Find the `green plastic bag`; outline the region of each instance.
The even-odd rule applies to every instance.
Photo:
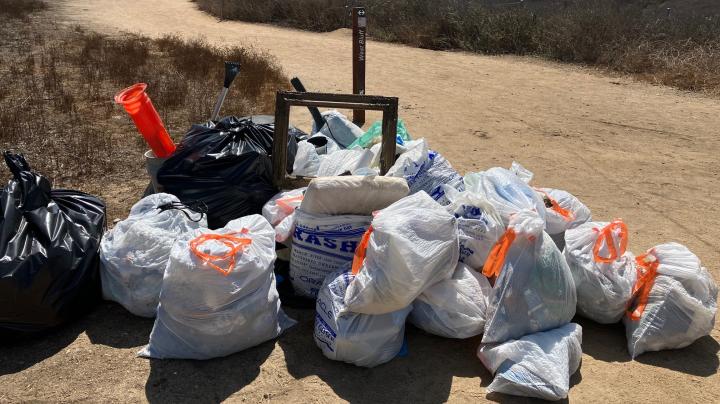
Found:
[[[351,144],[348,147],[349,150],[355,146],[359,146],[363,148],[371,147],[377,137],[378,140],[382,135],[382,121],[379,120],[374,122],[362,136],[358,138]],[[402,119],[398,119],[397,128],[397,135],[396,140],[397,144],[403,145],[407,141],[412,140]]]

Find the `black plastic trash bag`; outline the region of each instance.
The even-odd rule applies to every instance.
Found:
[[[12,339],[41,332],[87,312],[100,297],[99,266],[99,246],[105,226],[105,205],[100,199],[84,193],[68,190],[51,190],[51,182],[43,176],[33,173],[22,155],[5,152],[4,158],[14,177],[3,190],[0,196],[0,249],[2,254],[0,260],[0,340]]]
[[[272,180],[272,147],[274,132],[274,124],[271,117],[261,116],[239,118],[228,117],[216,122],[210,122],[193,126],[178,146],[174,154],[163,164],[157,175],[158,181],[164,188],[164,192],[176,195],[183,202],[203,201],[208,207],[208,226],[212,229],[221,228],[231,220],[252,214],[260,214],[264,204],[277,193]],[[297,129],[291,128],[288,135],[288,149],[287,170],[291,173],[297,146],[297,140],[307,135]]]

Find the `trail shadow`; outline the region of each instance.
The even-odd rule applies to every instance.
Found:
[[[720,345],[712,336],[706,336],[699,339],[689,346],[681,349],[652,352],[647,352],[640,355],[635,358],[636,361],[644,364],[665,368],[684,373],[696,376],[705,377],[711,376],[716,374],[720,365],[720,360],[717,355],[720,350]]]
[[[97,309],[90,314],[87,318],[88,323],[86,333],[93,344],[99,344],[117,348],[131,348],[135,347],[139,348],[147,344],[150,332],[154,323],[153,319],[139,317],[132,314],[118,304],[113,302],[104,301],[99,304]]]
[[[631,361],[631,357],[627,350],[627,342],[625,334],[625,328],[621,322],[614,324],[606,325],[597,323],[591,320],[576,316],[572,321],[582,326],[582,352],[596,359],[606,362],[617,362],[621,363]]]
[[[478,378],[478,384],[486,385],[491,381],[491,376],[476,357],[476,350],[480,342],[480,337],[463,340],[446,339],[429,335],[411,326],[405,326],[409,352],[406,357],[398,357],[387,363],[371,369],[363,368],[325,358],[313,340],[314,310],[285,309],[289,315],[300,322],[278,341],[283,350],[289,373],[297,379],[301,379],[311,375],[316,375],[329,385],[338,396],[352,403],[403,402],[444,402],[448,400],[454,376]]]
[[[146,398],[151,403],[194,402],[201,403],[216,403],[224,400],[255,380],[260,373],[260,367],[269,357],[275,346],[275,339],[257,346],[226,357],[202,361],[190,360],[150,360],[150,372],[145,387]]]
[[[0,376],[16,373],[24,370],[60,352],[77,339],[79,335],[83,332],[88,324],[87,317],[84,317],[65,324],[45,333],[39,334],[35,336],[15,341],[4,341],[0,343]]]

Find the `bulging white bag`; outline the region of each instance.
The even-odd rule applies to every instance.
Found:
[[[484,330],[487,306],[487,301],[492,289],[488,280],[482,274],[459,262],[451,278],[436,283],[425,290],[413,303],[413,308],[409,318],[410,322],[419,328],[429,333],[448,338],[469,338],[481,334]]]
[[[329,275],[323,284],[317,299],[314,335],[314,340],[325,356],[333,360],[342,361],[364,367],[373,367],[389,361],[395,357],[402,349],[406,317],[412,308],[407,307],[397,311],[378,315],[359,314],[348,311],[344,302],[347,288],[354,278],[348,267],[344,269]]]
[[[373,314],[383,314],[400,310],[408,306],[428,287],[437,282],[451,277],[459,258],[457,227],[456,219],[426,193],[421,192],[402,199],[377,214],[356,252],[353,264],[353,273],[357,275],[348,288],[345,301],[349,310],[356,313]]]
[[[637,257],[638,277],[634,290],[634,297],[627,316],[623,318],[625,325],[630,355],[634,358],[644,352],[683,348],[691,344],[696,340],[711,333],[715,323],[718,288],[708,271],[702,266],[698,257],[684,246],[677,243],[666,243],[652,248],[645,254]]]
[[[433,151],[429,151],[426,143],[424,139],[420,139],[416,141],[411,141],[406,144],[407,150],[399,156],[396,162],[390,169],[386,175],[388,176],[405,178],[410,188],[410,193],[412,194],[423,191],[429,194],[434,194],[439,186],[443,184],[447,184],[458,190],[464,190],[463,179],[452,167],[448,161],[438,153]]]
[[[330,215],[341,215],[345,214],[362,215],[370,215],[375,211],[385,208],[408,195],[409,190],[405,179],[379,176],[339,176],[335,177],[314,178],[309,184],[305,198],[302,202],[301,209],[305,212],[313,214]]]
[[[290,262],[290,279],[296,293],[306,297],[315,298],[322,283],[329,274],[352,262],[355,251],[361,239],[371,222],[371,216],[347,215],[332,216],[311,214],[298,209],[295,214],[295,224]]]
[[[282,311],[273,271],[275,257],[275,233],[266,219],[259,215],[252,215],[230,221],[224,228],[217,230],[195,230],[189,238],[178,239],[172,248],[162,287],[158,312],[148,345],[138,355],[160,359],[207,359],[225,356],[251,347],[274,338],[294,323]]]
[[[525,336],[517,340],[512,340],[499,344],[481,344],[478,350],[478,356],[486,368],[496,376],[493,381],[487,388],[488,393],[495,392],[512,395],[537,398],[554,401],[567,398],[570,385],[570,376],[578,370],[582,357],[582,328],[578,324],[570,323],[558,328]]]
[[[546,232],[551,235],[556,235],[578,226],[591,220],[591,214],[590,209],[586,206],[576,197],[568,192],[561,190],[549,188],[538,188],[536,189],[540,194],[546,207]]]
[[[482,343],[499,343],[525,335],[558,327],[570,322],[574,315],[577,302],[575,288],[570,270],[564,258],[550,237],[543,231],[544,223],[535,211],[523,210],[512,215],[508,229],[492,250],[483,268],[483,275],[496,279],[489,302],[486,325]]]
[[[132,207],[128,218],[117,223],[115,227],[104,234],[100,248],[100,270],[103,298],[117,302],[133,314],[144,317],[155,317],[163,277],[172,246],[176,238],[189,234],[192,230],[207,227],[207,221],[203,214],[195,212],[183,205],[175,195],[160,193],[143,198]]]
[[[280,192],[267,202],[263,207],[262,214],[270,223],[274,227],[276,235],[275,240],[282,243],[288,240],[294,226],[295,211],[302,203],[306,189],[307,188],[303,187],[298,189]]]
[[[488,200],[495,208],[502,219],[505,226],[509,225],[512,216],[521,210],[528,210],[536,212],[537,216],[543,223],[544,228],[546,217],[546,210],[544,202],[536,192],[511,171],[503,168],[495,167],[483,172],[475,173],[469,173],[463,178],[467,192],[476,193]]]
[[[479,195],[468,192],[446,191],[445,198],[450,202],[446,209],[457,218],[460,250],[460,261],[475,269],[481,269],[486,260],[491,249],[506,230],[502,220],[493,206],[485,199]],[[444,185],[445,190],[452,187]]]
[[[627,252],[628,234],[627,227],[622,220],[617,219],[612,222],[587,222],[567,231],[565,235],[566,244],[564,254],[572,274],[577,294],[577,309],[579,314],[602,324],[611,324],[620,321],[625,313],[636,278],[635,258],[632,253]]]

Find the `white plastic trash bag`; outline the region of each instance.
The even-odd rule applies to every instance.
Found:
[[[478,350],[478,356],[486,368],[496,376],[493,381],[487,388],[488,393],[496,392],[506,394],[554,401],[567,398],[571,376],[579,369],[582,357],[582,327],[577,324],[571,323],[548,331],[531,334],[518,339],[499,344],[481,344]]]
[[[572,274],[577,294],[577,309],[579,314],[602,324],[611,324],[620,321],[625,313],[636,278],[635,258],[632,253],[627,252],[628,234],[627,226],[622,220],[617,219],[612,222],[587,222],[565,232],[566,245],[564,255]]]
[[[298,189],[280,192],[271,199],[263,207],[262,214],[270,223],[274,227],[276,235],[275,240],[280,243],[287,241],[291,234],[294,226],[295,211],[301,204],[304,198],[306,187]]]
[[[465,187],[468,192],[476,193],[488,200],[495,208],[504,222],[505,226],[509,225],[511,217],[520,210],[527,210],[534,211],[542,222],[544,228],[546,219],[545,206],[541,197],[528,185],[514,173],[504,168],[495,167],[479,173],[468,173],[464,178]]]
[[[323,127],[318,129],[316,122],[313,121],[312,134],[313,136],[319,133],[334,140],[337,144],[343,148],[346,148],[352,144],[355,140],[363,135],[364,131],[347,118],[346,116],[336,110],[332,110],[321,113],[326,122],[326,123]]]
[[[340,215],[336,216],[311,214],[298,209],[295,214],[295,227],[293,233],[292,248],[290,262],[290,279],[296,293],[306,297],[315,298],[322,283],[329,274],[334,272],[352,262],[356,248],[372,220],[371,216],[349,215]]]
[[[425,290],[413,303],[413,308],[409,318],[410,322],[419,328],[429,333],[448,338],[469,338],[480,334],[484,331],[488,298],[492,288],[487,278],[478,272],[459,262],[451,278],[436,283]]]
[[[347,289],[354,278],[348,266],[344,269],[329,275],[323,284],[317,299],[314,335],[314,340],[325,356],[333,360],[342,361],[364,367],[373,367],[389,361],[399,353],[403,344],[405,321],[412,307],[407,307],[397,311],[379,315],[360,314],[349,312],[344,302]]]
[[[491,249],[505,231],[505,227],[501,218],[493,206],[485,199],[479,195],[468,192],[453,191],[450,186],[444,185],[443,189],[447,190],[445,196],[449,203],[447,210],[457,218],[460,250],[460,261],[475,269],[481,269],[486,260]]]
[[[128,218],[117,223],[114,228],[104,234],[100,248],[100,270],[103,298],[117,302],[133,314],[144,317],[155,317],[163,276],[175,238],[189,234],[192,230],[207,227],[207,221],[203,214],[195,212],[183,205],[175,195],[161,193],[151,195],[142,199],[132,207]]]
[[[276,337],[295,322],[285,316],[281,308],[273,271],[275,256],[275,233],[266,219],[259,215],[252,215],[230,221],[224,228],[217,230],[195,230],[189,238],[179,239],[173,246],[163,282],[158,312],[148,345],[138,355],[160,359],[207,359],[225,356],[249,348]]]
[[[370,215],[375,211],[385,208],[408,195],[409,189],[404,179],[378,176],[338,176],[336,177],[325,177],[312,179],[308,187],[306,196],[301,205],[301,209],[305,212],[313,214],[332,215],[352,214],[357,215]]]
[[[591,220],[591,213],[588,207],[583,204],[578,198],[568,192],[561,190],[549,188],[536,188],[546,206],[546,232],[551,235],[556,235],[578,226]]]
[[[483,275],[496,279],[489,302],[486,325],[482,343],[499,343],[525,335],[558,327],[571,321],[574,316],[577,302],[575,288],[570,270],[562,254],[548,235],[543,230],[543,222],[535,211],[523,210],[512,216],[508,229],[492,250],[483,268]]]
[[[696,340],[711,333],[715,322],[718,289],[715,282],[696,256],[684,246],[677,243],[667,243],[655,247],[636,259],[639,270],[632,303],[627,316],[623,318],[625,325],[630,355],[634,358],[644,352],[683,348],[691,344]]]
[[[433,151],[429,151],[424,138],[416,141],[411,141],[406,144],[407,150],[399,156],[396,162],[390,169],[386,175],[389,176],[405,178],[410,188],[410,193],[412,194],[423,191],[429,194],[434,194],[439,186],[443,184],[447,184],[458,190],[464,190],[463,179],[452,167],[448,161],[438,153]]]
[[[373,314],[383,314],[400,310],[410,305],[427,287],[452,276],[459,258],[457,227],[456,219],[425,193],[421,192],[402,199],[377,213],[357,252],[353,264],[353,272],[357,275],[346,293],[346,303],[349,310],[356,313]]]

